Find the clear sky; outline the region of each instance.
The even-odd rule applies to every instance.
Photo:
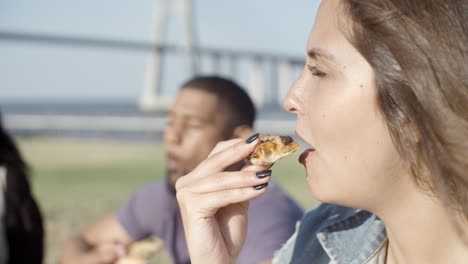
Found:
[[[50,46],[0,41],[0,102],[15,100],[51,100],[61,99],[94,100],[136,100],[140,95],[143,83],[145,65],[148,53],[142,52],[120,51],[114,50]],[[295,0],[291,1],[255,0],[194,0],[195,20],[199,46],[206,47],[279,53],[292,55],[301,58],[304,54],[306,40],[314,19],[319,0]],[[0,31],[39,33],[150,42],[157,0],[82,0],[78,1],[64,0],[0,0]],[[184,39],[181,17],[174,16],[170,22],[168,39],[170,43],[178,43]],[[177,74],[173,73],[171,78],[177,78]]]

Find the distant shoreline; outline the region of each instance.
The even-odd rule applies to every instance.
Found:
[[[0,111],[2,115],[15,114],[42,114],[47,115],[51,114],[68,115],[91,115],[122,116],[155,117],[165,117],[167,113],[166,111],[151,112],[145,112],[139,109],[137,103],[134,101],[126,100],[111,101],[103,100],[102,101],[96,100],[91,101],[79,100],[72,101],[74,100],[57,101],[53,100],[47,101],[33,101],[26,100],[22,101],[18,101],[4,102],[0,101]],[[275,120],[291,120],[295,118],[295,116],[285,112],[279,105],[272,107],[265,107],[258,110],[258,119]]]
[[[161,141],[167,121],[167,112],[162,111],[154,112],[144,112],[140,110],[135,102],[114,102],[105,101],[101,102],[12,102],[0,104],[0,108],[4,125],[14,136],[21,137],[52,136],[75,138],[105,138],[129,141]],[[295,115],[287,113],[279,107],[262,108],[259,112],[256,124],[256,130],[261,133],[287,135],[294,135]]]

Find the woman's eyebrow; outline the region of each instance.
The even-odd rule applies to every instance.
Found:
[[[307,53],[308,57],[311,59],[317,60],[321,58],[326,59],[332,62],[336,63],[336,60],[334,56],[323,49],[319,48],[313,48],[307,51]]]

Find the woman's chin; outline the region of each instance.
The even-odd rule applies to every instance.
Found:
[[[332,188],[332,186],[326,185],[322,185],[314,179],[314,177],[307,176],[307,178],[306,178],[309,190],[313,198],[322,203],[328,203],[341,205],[349,207],[343,197],[338,193],[336,188]]]
[[[309,190],[309,191],[314,199],[315,198],[318,201],[324,203],[329,203],[329,194],[327,195],[328,192],[324,189],[326,188],[321,188],[319,184],[316,182],[315,182],[313,177],[309,176],[309,173],[306,177],[307,182]]]

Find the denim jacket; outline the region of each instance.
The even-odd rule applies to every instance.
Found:
[[[330,204],[322,204],[310,211],[302,218],[300,226],[296,232],[277,253],[273,260],[273,264],[280,264],[289,263],[300,264],[304,263],[325,264],[333,263],[340,264],[362,264],[368,262],[386,241],[386,234],[385,227],[382,221],[374,215],[366,211]]]

